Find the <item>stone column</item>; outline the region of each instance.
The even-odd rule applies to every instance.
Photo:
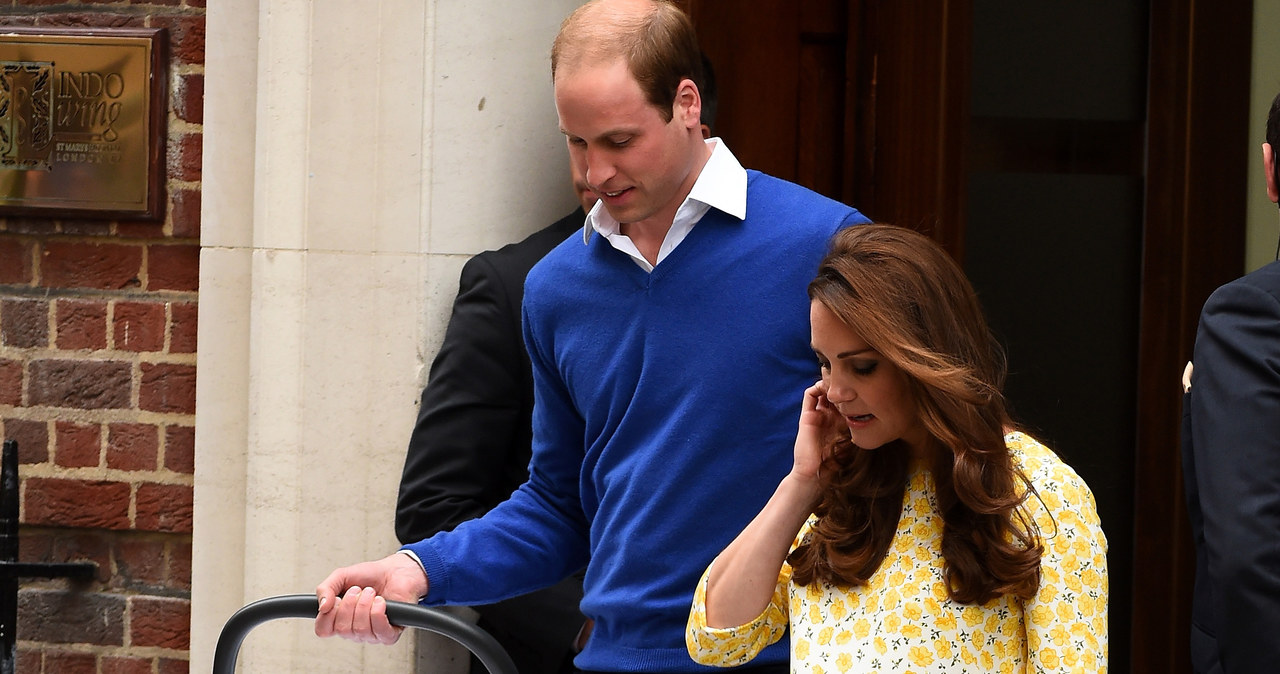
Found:
[[[395,494],[420,387],[444,329],[462,263],[473,253],[521,238],[572,209],[563,140],[557,130],[549,73],[549,46],[562,18],[578,4],[575,0],[528,3],[481,0],[220,0],[208,9],[193,556],[192,670],[208,670],[221,624],[241,605],[266,596],[309,592],[333,567],[383,556],[397,548],[392,527]],[[387,649],[316,639],[308,621],[278,621],[253,631],[240,654],[246,671],[409,671],[413,639]]]

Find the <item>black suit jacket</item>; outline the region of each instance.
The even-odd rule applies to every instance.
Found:
[[[1191,656],[1196,672],[1280,672],[1280,265],[1279,261],[1216,289],[1203,308],[1195,344],[1190,391],[1184,396],[1183,457],[1189,513],[1197,551],[1197,566],[1192,615]]]
[[[521,334],[521,306],[525,277],[536,262],[568,236],[581,230],[585,216],[580,209],[520,242],[477,255],[466,263],[442,346],[432,364],[408,449],[397,502],[396,533],[402,543],[416,542],[484,514],[505,499],[527,479],[531,450],[531,416],[533,393],[531,367]],[[568,653],[584,619],[577,608],[583,593],[580,576],[544,590],[492,605],[475,607],[481,615],[480,624],[497,638],[513,657],[521,673],[555,672]]]

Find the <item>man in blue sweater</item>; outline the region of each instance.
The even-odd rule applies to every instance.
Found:
[[[478,254],[464,265],[457,295],[443,341],[432,365],[408,448],[397,501],[396,534],[402,544],[414,543],[492,510],[528,479],[532,440],[531,418],[534,396],[531,367],[523,339],[521,310],[524,282],[533,265],[570,234],[582,231],[585,218],[598,199],[586,184],[585,168],[571,163],[569,178],[582,207],[517,243]],[[472,607],[479,613],[478,625],[494,637],[513,659],[521,674],[570,674],[579,637],[591,627],[577,609],[582,596],[582,574],[576,574],[552,586],[496,603]],[[697,83],[702,97],[701,128],[703,138],[710,138],[715,115],[716,84],[711,62],[703,55],[703,80]],[[481,674],[489,671],[474,657],[470,671]]]
[[[694,588],[705,566],[755,514],[788,468],[802,393],[819,375],[809,344],[807,284],[836,229],[867,221],[855,210],[776,178],[743,169],[722,141],[700,137],[699,51],[689,17],[663,0],[595,0],[567,18],[552,50],[552,71],[558,115],[573,161],[599,199],[580,237],[569,237],[529,272],[524,300],[524,333],[534,376],[533,451],[529,481],[490,513],[377,560],[336,570],[318,586],[317,634],[390,644],[400,633],[386,620],[384,599],[442,604],[487,603],[549,585],[587,564],[582,610],[595,627],[575,663],[581,672],[703,672],[688,656],[682,635]],[[788,671],[785,641],[757,657],[755,671]]]

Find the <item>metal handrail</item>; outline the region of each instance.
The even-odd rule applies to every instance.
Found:
[[[478,658],[491,674],[518,674],[516,667],[509,656],[493,637],[475,625],[437,608],[388,600],[386,610],[389,621],[396,626],[419,628],[443,635],[460,643]],[[224,625],[215,648],[212,674],[233,674],[240,646],[250,630],[266,621],[282,618],[315,618],[318,612],[318,598],[310,593],[265,598],[246,605],[233,614]]]

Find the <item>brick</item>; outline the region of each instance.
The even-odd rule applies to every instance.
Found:
[[[45,245],[41,267],[41,284],[46,287],[108,289],[114,290],[140,287],[143,253],[142,246],[110,243],[51,242]]]
[[[199,275],[199,245],[154,245],[149,247],[147,267],[148,271],[148,281],[147,286],[149,290],[165,290],[194,291],[198,289]]]
[[[37,649],[31,649],[20,646],[16,648],[15,659],[15,674],[41,674],[43,663],[41,650]]]
[[[45,237],[56,230],[56,221],[45,218],[30,218],[15,217],[6,219],[5,224],[6,231],[11,234],[23,234],[36,235],[41,237]]]
[[[167,168],[171,179],[194,182],[202,180],[202,133],[186,133],[175,137],[171,136],[166,148],[167,158]]]
[[[48,321],[49,303],[44,300],[30,300],[6,299],[0,302],[0,344],[21,348],[40,348],[48,345]]]
[[[6,418],[4,422],[4,439],[18,442],[19,464],[36,464],[48,462],[50,454],[48,424],[42,421],[36,421],[11,418]]]
[[[168,27],[170,32],[169,41],[171,61],[176,64],[203,64],[205,59],[205,16],[151,16],[151,25],[157,27]]]
[[[165,544],[163,540],[149,539],[140,540],[121,540],[116,545],[113,557],[115,562],[115,579],[121,582],[123,587],[133,588],[144,587],[159,587],[164,583],[167,569],[165,557]]]
[[[196,367],[191,365],[160,363],[143,363],[139,399],[139,407],[146,411],[194,414],[195,410]]]
[[[68,651],[46,650],[44,654],[44,667],[46,672],[56,672],[60,674],[96,674],[96,657],[92,654]]]
[[[103,300],[90,300],[68,299],[55,302],[55,346],[61,350],[100,350],[107,348],[107,302]]]
[[[53,559],[54,547],[57,542],[57,538],[53,531],[37,528],[27,527],[20,532],[19,551],[18,560],[24,562],[45,562]]]
[[[32,280],[33,245],[29,243],[16,238],[0,238],[0,284],[30,284]]]
[[[159,452],[159,430],[155,425],[136,423],[113,423],[108,426],[108,436],[106,454],[106,464],[107,468],[132,471],[153,470],[157,468]]]
[[[87,592],[70,592],[58,590],[24,589],[19,592],[19,604],[17,638],[23,640],[70,644],[75,643],[108,646],[124,646],[124,615],[127,601],[119,595]],[[46,671],[61,672],[68,671],[60,668],[46,668]]]
[[[71,562],[88,561],[96,563],[97,567],[96,579],[100,582],[106,582],[112,578],[111,566],[112,534],[102,531],[76,531],[68,532],[65,528],[51,529],[54,545],[45,558],[33,561]]]
[[[100,464],[101,450],[101,426],[97,424],[78,424],[71,422],[57,421],[55,425],[55,464],[64,467],[95,467]]]
[[[186,474],[194,474],[194,444],[195,428],[190,426],[167,426],[165,432],[164,467],[171,471]]]
[[[152,674],[153,670],[152,666],[153,662],[152,658],[136,657],[121,657],[103,656],[99,674]]]
[[[172,303],[170,309],[171,317],[170,321],[169,353],[195,353],[197,349],[198,319],[198,305],[194,303]]]
[[[171,545],[168,569],[169,574],[168,583],[172,587],[190,592],[192,579],[192,543],[188,540],[181,543]]]
[[[190,669],[189,662],[184,660],[168,659],[161,658],[158,664],[157,674],[189,674]],[[196,0],[188,0],[194,5]]]
[[[200,235],[200,214],[202,199],[201,190],[187,189],[175,191],[172,197],[173,202],[171,215],[172,229],[172,234],[174,238],[198,239]]]
[[[131,406],[132,372],[130,363],[118,361],[102,361],[50,359],[32,361],[28,368],[28,404],[81,409],[126,409]]]
[[[116,233],[120,238],[143,239],[158,239],[164,237],[164,222],[162,218],[157,220],[123,220],[116,223]]]
[[[175,533],[192,533],[193,491],[192,486],[151,483],[138,485],[136,500],[136,529],[143,531],[151,531]]]
[[[64,220],[61,224],[60,229],[63,234],[78,236],[107,236],[111,234],[111,222],[104,220]]]
[[[22,519],[26,524],[37,525],[124,530],[129,529],[130,486],[126,483],[107,481],[89,481],[54,478],[27,478],[22,511]]]
[[[190,604],[189,600],[153,597],[134,597],[130,602],[130,644],[135,647],[159,647],[185,650],[189,648],[190,640]]]
[[[99,13],[65,14],[44,15],[39,18],[38,25],[99,28],[120,27],[142,27],[147,17]],[[47,4],[66,4],[65,0],[48,0]]]
[[[180,119],[197,124],[202,124],[203,120],[204,85],[204,73],[192,73],[179,76],[175,89],[173,105],[176,116]]]
[[[23,382],[23,365],[20,361],[5,359],[0,359],[0,405],[20,406],[22,402]]]
[[[113,319],[113,341],[116,349],[139,352],[156,352],[164,350],[166,319],[165,304],[157,302],[135,302],[117,301],[114,306]]]

